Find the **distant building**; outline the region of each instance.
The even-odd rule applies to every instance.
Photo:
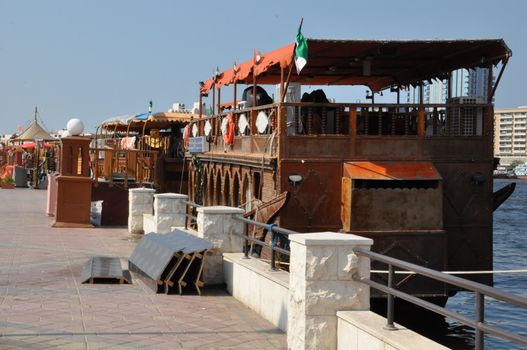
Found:
[[[467,96],[479,96],[484,98],[484,101],[487,101],[488,97],[487,82],[488,82],[489,72],[488,68],[477,68],[474,70],[470,70],[466,80],[466,84]]]
[[[494,127],[494,156],[500,158],[500,164],[504,165],[508,165],[515,161],[527,162],[527,153],[526,149],[527,133],[527,106],[521,106],[514,109],[500,109],[495,110]]]
[[[488,68],[477,68],[473,70],[460,69],[452,72],[452,97],[466,96],[475,97],[481,97],[486,102],[488,94],[487,86],[488,74]],[[446,80],[437,80],[430,83],[426,83],[423,87],[423,102],[426,104],[437,104],[446,103],[448,92],[448,85]],[[406,99],[407,103],[419,103],[419,89],[416,87],[407,90]]]

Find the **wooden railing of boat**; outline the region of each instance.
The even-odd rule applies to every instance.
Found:
[[[248,109],[241,109],[212,116],[205,116],[191,122],[198,126],[198,136],[207,136],[214,141],[209,144],[212,152],[224,153],[226,148],[223,142],[221,128],[222,121],[229,113],[233,113],[235,136],[231,150],[246,153],[265,153],[270,151],[267,143],[271,135],[277,136],[283,156],[287,157],[288,148],[315,138],[319,141],[328,140],[337,140],[340,149],[351,148],[343,146],[344,140],[379,137],[406,138],[437,139],[444,138],[469,139],[474,140],[475,137],[492,136],[493,130],[493,105],[484,103],[470,104],[451,103],[447,104],[370,104],[357,103],[353,104],[341,103],[277,103]],[[257,125],[263,121],[267,126]],[[207,129],[211,130],[209,134],[204,134]]]
[[[92,172],[95,186],[98,186],[99,182],[103,181],[108,182],[111,187],[118,181],[127,189],[131,180],[140,186],[146,183],[155,183],[155,169],[158,156],[158,152],[151,150],[126,150],[107,148],[90,148],[90,153]]]

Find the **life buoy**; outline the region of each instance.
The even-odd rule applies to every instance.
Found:
[[[227,123],[224,134],[223,135],[224,144],[227,145],[232,145],[234,142],[234,117],[232,113],[230,113],[227,117]]]

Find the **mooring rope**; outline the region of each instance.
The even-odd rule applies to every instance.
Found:
[[[509,270],[501,270],[467,271],[439,271],[446,274],[454,275],[463,274],[473,274],[471,275],[480,274],[506,274],[523,273],[527,273],[527,269],[513,269]],[[395,271],[394,274],[418,274],[418,273],[411,271]],[[386,274],[389,272],[386,270],[371,270],[370,272],[373,273]]]

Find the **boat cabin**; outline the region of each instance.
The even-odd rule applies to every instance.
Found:
[[[189,123],[193,138],[207,146],[192,150],[193,161],[188,164],[190,197],[199,204],[238,206],[251,210],[285,193],[289,195],[279,212],[265,220],[299,232],[342,231],[373,238],[375,251],[439,270],[492,270],[493,154],[493,97],[511,52],[502,39],[464,40],[329,40],[307,39],[308,51],[307,65],[298,73],[295,68],[295,43],[263,54],[216,75],[200,84],[200,102],[207,97],[215,108],[212,116],[202,115]],[[488,78],[484,96],[462,96],[454,90],[459,70],[487,69]],[[368,90],[367,101],[336,101],[323,90],[333,87],[361,86]],[[447,286],[425,284],[418,278],[406,278],[406,288],[420,295],[444,296],[453,293]],[[434,81],[443,86],[444,98],[439,101],[426,101],[425,91]],[[467,276],[471,279],[491,284],[492,276]],[[390,102],[378,102],[381,93],[392,96]],[[412,101],[402,101],[409,91],[417,98]],[[222,102],[222,96],[232,97],[232,102]],[[267,92],[276,89],[274,98]]]

